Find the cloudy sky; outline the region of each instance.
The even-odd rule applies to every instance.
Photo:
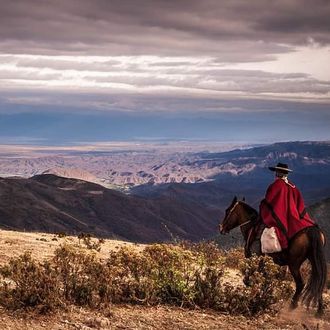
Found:
[[[117,139],[215,139],[229,141],[325,140],[330,138],[330,2],[326,0],[279,0],[275,1],[255,0],[248,1],[188,0],[18,0],[12,1],[0,0],[0,136],[3,141],[39,141],[50,142],[95,141]]]

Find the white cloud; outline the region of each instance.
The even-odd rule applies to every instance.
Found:
[[[320,46],[312,44],[308,46],[297,47],[291,52],[279,54],[277,55],[276,60],[250,63],[240,63],[232,65],[228,65],[229,68],[233,68],[245,70],[249,70],[255,68],[259,68],[259,70],[263,70],[275,73],[291,73],[296,72],[306,74],[320,80],[330,81],[330,67],[329,63],[330,55],[330,46]]]
[[[8,89],[23,88],[35,90],[50,91],[55,90],[65,92],[74,91],[82,93],[93,93],[97,92],[112,93],[163,94],[182,96],[188,95],[216,97],[233,96],[241,97],[274,98],[286,100],[300,98],[323,102],[329,98],[329,81],[318,80],[311,75],[312,68],[304,70],[294,56],[292,66],[288,65],[289,55],[285,58],[281,57],[270,66],[269,62],[231,65],[226,65],[217,62],[217,59],[210,57],[174,57],[152,56],[77,56],[24,55],[6,54],[0,56],[0,78],[3,87]],[[261,67],[269,70],[262,71]]]

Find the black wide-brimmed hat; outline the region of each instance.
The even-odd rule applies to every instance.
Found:
[[[279,163],[274,167],[270,167],[268,168],[272,171],[276,171],[281,172],[286,174],[290,172],[292,172],[292,170],[288,168],[288,165],[283,163]]]

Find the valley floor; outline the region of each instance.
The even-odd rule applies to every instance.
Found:
[[[253,319],[237,316],[224,315],[213,311],[197,310],[189,310],[176,307],[160,306],[152,307],[125,305],[115,305],[102,312],[97,312],[83,308],[72,307],[67,311],[48,316],[41,316],[30,313],[12,313],[0,308],[0,330],[37,330],[42,329],[57,330],[62,329],[69,330],[78,329],[82,330],[97,329],[162,329],[166,330],[183,329],[225,329],[252,330],[257,329],[278,330],[282,329],[305,330],[330,330],[330,310],[326,311],[326,315],[321,319],[314,318],[312,312],[299,307],[296,311],[292,312],[285,308],[276,316],[266,315]],[[42,260],[52,256],[56,248],[65,243],[76,245],[81,245],[77,237],[68,237],[60,238],[54,235],[39,233],[24,233],[0,230],[0,264],[5,264],[12,257],[20,255],[26,251],[30,251],[33,257]],[[113,240],[107,240],[102,245],[101,252],[97,252],[100,258],[106,258],[111,250],[117,250],[121,245],[133,246],[138,249],[143,249],[143,245]]]

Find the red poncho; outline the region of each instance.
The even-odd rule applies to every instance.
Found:
[[[282,248],[284,249],[288,247],[288,240],[294,236],[298,232],[307,227],[315,225],[314,221],[310,217],[306,211],[303,199],[300,192],[292,183],[283,181],[285,180],[278,178],[271,184],[267,190],[265,198],[260,205],[260,217],[267,227],[275,227]]]

